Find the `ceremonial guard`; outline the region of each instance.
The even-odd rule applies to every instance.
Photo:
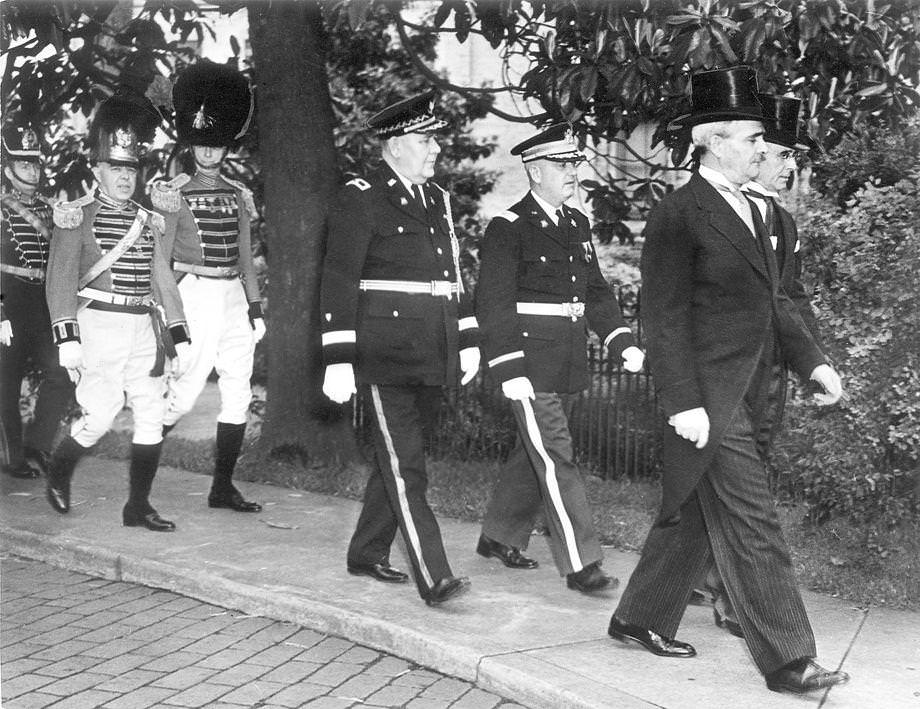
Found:
[[[51,207],[37,191],[42,176],[40,132],[23,120],[7,122],[2,131],[4,191],[0,199],[0,268],[2,272],[2,357],[0,361],[0,420],[7,458],[2,471],[18,478],[35,478],[45,471],[57,430],[72,401],[73,387],[65,371],[58,363],[57,351],[51,337],[50,319],[45,298],[45,276],[51,237]],[[32,420],[23,435],[20,400],[23,377],[34,367],[41,376]]]
[[[54,205],[54,231],[48,267],[47,298],[60,361],[76,383],[76,399],[83,412],[54,451],[48,467],[47,498],[52,507],[61,514],[69,512],[71,479],[79,458],[107,432],[125,403],[132,409],[134,428],[131,450],[129,499],[123,510],[123,525],[164,532],[174,531],[174,523],[159,516],[148,499],[161,452],[166,387],[164,367],[167,356],[179,360],[188,345],[189,336],[176,285],[161,245],[165,217],[141,207],[132,199],[137,186],[140,143],[151,140],[161,117],[145,97],[121,90],[99,106],[92,122],[89,140],[97,191],[72,202]]]
[[[490,371],[511,403],[518,430],[516,445],[505,464],[489,505],[477,549],[481,556],[497,558],[510,568],[535,568],[538,562],[524,556],[538,511],[544,510],[554,562],[569,588],[590,594],[612,586],[617,582],[601,570],[602,553],[586,497],[584,483],[575,461],[568,421],[578,394],[588,386],[587,335],[590,327],[616,360],[622,358],[627,371],[641,371],[644,358],[623,318],[617,300],[600,271],[586,215],[564,203],[575,193],[577,166],[584,158],[568,124],[557,124],[513,147],[510,154],[521,156],[531,189],[523,199],[491,220],[480,248],[481,264],[475,311],[482,328],[483,348]]]
[[[244,438],[252,395],[250,386],[256,345],[266,332],[250,239],[250,222],[256,215],[251,193],[246,187],[220,174],[223,159],[248,129],[253,107],[251,90],[245,77],[234,68],[204,60],[184,70],[172,90],[178,137],[191,153],[195,167],[194,175],[182,174],[170,182],[154,184],[150,196],[155,207],[178,216],[169,223],[163,246],[171,259],[192,336],[189,365],[179,376],[170,379],[164,435],[193,407],[213,368],[217,372],[221,403],[217,419],[215,467],[208,499],[209,507],[259,513],[262,505],[246,500],[231,481]]]
[[[474,377],[479,366],[478,327],[461,280],[459,253],[448,193],[430,180],[440,148],[433,132],[447,124],[434,116],[434,91],[393,104],[368,120],[366,125],[381,139],[383,164],[366,179],[354,178],[341,189],[330,210],[328,243],[321,288],[322,338],[326,367],[323,391],[335,402],[346,403],[359,385],[372,413],[374,458],[361,513],[347,553],[347,570],[353,574],[364,574],[385,582],[405,582],[408,576],[390,566],[389,553],[398,526],[403,536],[420,596],[431,606],[456,596],[468,587],[468,578],[454,576],[448,563],[436,519],[426,500],[427,477],[423,445],[425,428],[436,420],[443,387],[455,385],[460,367],[463,385]]]

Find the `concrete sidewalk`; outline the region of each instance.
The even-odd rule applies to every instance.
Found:
[[[472,591],[440,608],[426,607],[411,584],[393,586],[345,573],[345,549],[360,508],[357,502],[254,483],[240,483],[246,497],[264,503],[262,514],[248,515],[206,508],[207,477],[172,468],[160,469],[151,499],[159,511],[178,525],[177,533],[163,534],[121,527],[120,514],[127,488],[126,462],[88,458],[76,469],[71,513],[57,516],[45,502],[43,482],[4,478],[0,487],[0,538],[3,550],[86,573],[168,589],[201,600],[339,635],[465,679],[530,707],[708,707],[920,707],[920,614],[877,609],[865,612],[827,596],[804,594],[817,637],[820,661],[829,668],[841,666],[853,676],[850,684],[826,694],[802,698],[768,692],[742,641],[714,627],[710,608],[689,607],[678,637],[695,644],[700,656],[686,661],[659,658],[607,638],[606,629],[619,592],[591,598],[569,590],[555,571],[545,540],[535,539],[530,550],[542,565],[536,571],[513,571],[474,554],[479,525],[440,518],[443,536],[454,571],[472,578]],[[605,569],[626,582],[638,556],[607,549]],[[391,559],[396,567],[409,568],[401,549],[395,548]]]

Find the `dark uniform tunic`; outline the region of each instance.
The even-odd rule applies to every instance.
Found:
[[[518,424],[518,440],[495,489],[483,527],[484,535],[510,546],[526,548],[537,512],[543,505],[551,533],[549,540],[557,567],[563,575],[574,572],[602,558],[579,472],[574,462],[568,419],[576,394],[588,386],[587,345],[588,326],[606,343],[615,358],[635,342],[610,288],[600,271],[586,216],[563,204],[556,224],[530,192],[520,202],[490,221],[481,249],[481,268],[475,308],[482,329],[485,358],[494,377],[501,382],[524,376],[531,380],[537,399],[511,402]],[[559,314],[536,314],[544,305],[547,312],[558,308]]]
[[[368,178],[351,180],[339,193],[330,212],[328,244],[322,282],[323,350],[326,364],[352,363],[362,393],[375,414],[375,465],[367,485],[363,510],[348,552],[349,561],[360,564],[386,561],[398,525],[405,539],[420,594],[424,597],[435,582],[452,574],[445,555],[437,522],[424,497],[427,483],[423,447],[423,428],[435,420],[443,386],[457,383],[459,349],[476,345],[478,334],[469,299],[459,286],[458,249],[446,192],[430,182],[423,186],[427,207],[423,207],[389,167],[384,166]],[[400,292],[410,288],[421,289],[427,283],[427,292]]]
[[[42,198],[29,199],[9,194],[0,199],[0,268],[2,272],[3,318],[9,319],[13,334],[11,346],[3,348],[0,369],[0,419],[10,465],[22,464],[23,458],[23,432],[19,405],[22,380],[31,367],[41,371],[42,376],[33,419],[26,433],[26,447],[46,453],[50,451],[56,431],[72,400],[73,388],[65,370],[59,366],[57,352],[50,334],[50,321],[44,290],[45,273],[51,237],[51,209]]]

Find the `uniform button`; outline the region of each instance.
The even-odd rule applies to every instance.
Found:
[[[398,317],[399,313],[398,310],[394,310],[393,313],[393,315],[394,317]]]
[[[445,277],[449,277],[449,273],[446,269],[444,272],[443,270],[443,274]]]
[[[330,322],[332,318],[332,314],[330,313],[326,313],[325,316],[326,321],[329,322]]]
[[[573,296],[573,302],[578,302],[579,299],[578,296]]]
[[[398,226],[397,228],[397,232],[399,233],[403,233],[404,232],[404,228],[402,226]]]
[[[436,249],[438,255],[442,255],[443,253],[443,252],[442,248],[438,247],[437,250]]]
[[[546,262],[546,257],[544,256],[540,256],[540,261],[542,262]]]
[[[576,281],[576,277],[577,276],[573,275],[571,277],[572,282],[574,282]]]
[[[570,260],[568,261],[573,262],[573,258],[570,254],[569,259]]]
[[[429,230],[432,235],[436,232],[435,231],[433,227],[432,228],[431,226]]]
[[[528,332],[524,331],[523,333],[522,331],[522,335],[523,337],[527,337],[529,336]]]

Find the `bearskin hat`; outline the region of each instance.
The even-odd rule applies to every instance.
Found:
[[[152,142],[156,129],[161,121],[161,115],[146,96],[131,89],[121,88],[113,95],[100,103],[93,118],[89,134],[89,143],[92,162],[108,162],[112,164],[138,165],[142,144]]]
[[[231,147],[245,134],[251,119],[253,108],[253,97],[247,79],[235,68],[225,64],[218,64],[208,60],[202,60],[182,71],[173,88],[173,98],[178,136],[180,141],[188,145],[198,145],[212,147]]]

